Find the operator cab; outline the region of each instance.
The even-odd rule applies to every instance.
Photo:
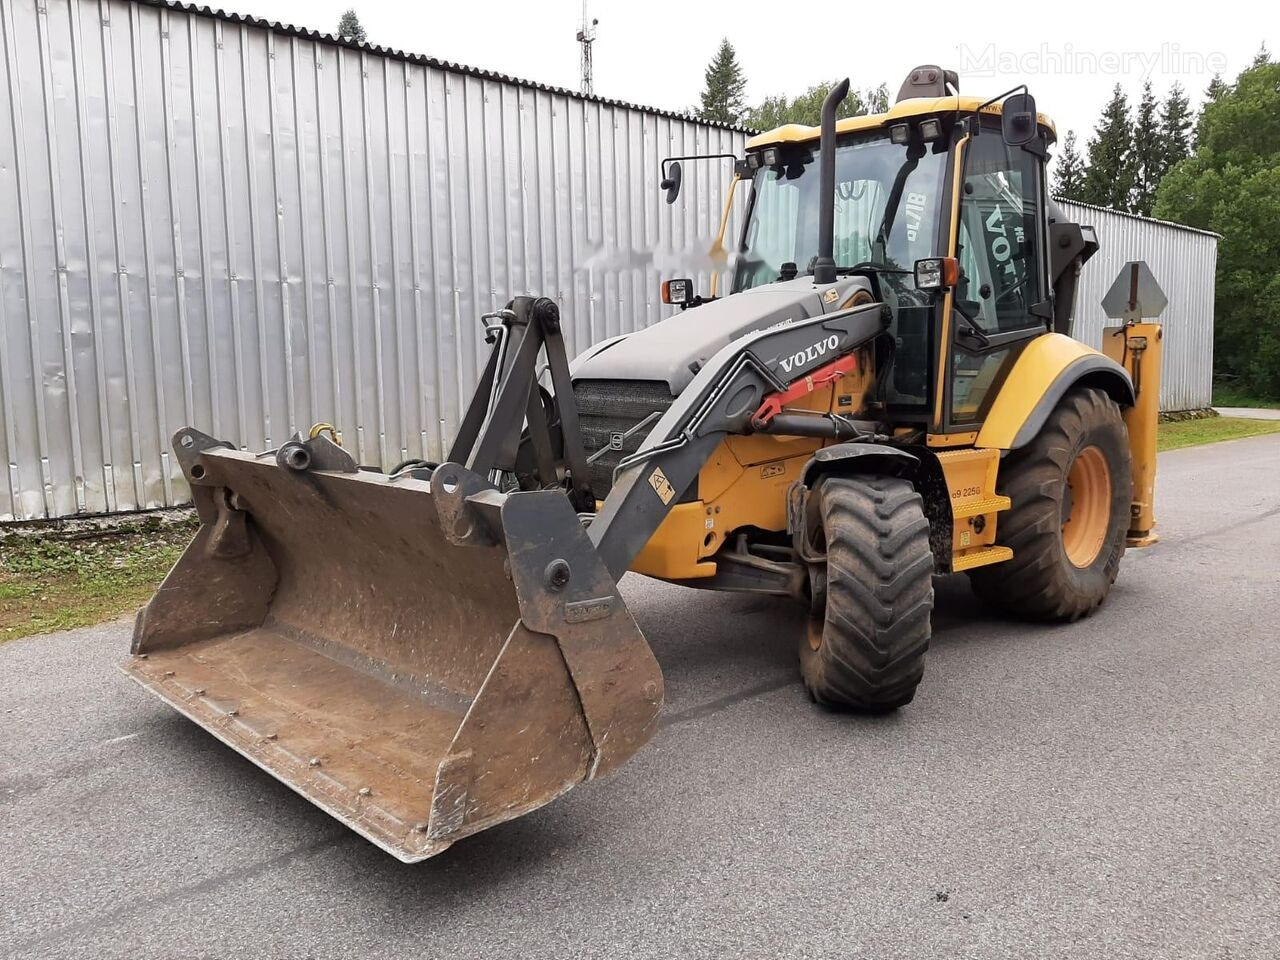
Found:
[[[989,103],[957,96],[903,98],[886,114],[849,118],[836,124],[834,250],[837,274],[864,274],[891,313],[892,358],[881,396],[894,423],[926,426],[931,434],[970,433],[980,424],[1022,348],[1051,325],[1053,314],[1047,265],[1044,163],[1054,132],[1046,119],[1032,120],[1032,137],[1001,120],[1006,106],[1017,109],[1022,125],[1035,106],[1027,95]],[[821,198],[816,128],[789,126],[749,140],[747,167],[753,169],[746,216],[730,290],[731,294],[776,282],[790,263],[811,274],[816,253]]]
[[[878,396],[887,420],[899,428],[922,429],[941,442],[971,440],[1023,347],[1054,324],[1047,240],[1045,162],[1056,133],[1025,92],[1011,92],[989,101],[959,95],[954,75],[930,66],[912,72],[895,103],[886,113],[846,118],[836,123],[833,244],[836,275],[865,277],[891,316]],[[818,254],[823,194],[820,181],[820,128],[791,124],[752,138],[736,168],[738,179],[749,183],[749,196],[728,292],[734,295],[813,274]]]

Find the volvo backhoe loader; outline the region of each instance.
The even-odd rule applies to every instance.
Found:
[[[569,364],[556,301],[523,295],[483,321],[492,350],[446,463],[410,462],[389,473],[359,465],[331,434],[298,435],[275,451],[256,455],[187,427],[174,441],[202,523],[192,543],[138,618],[127,672],[188,717],[384,849],[408,862],[434,855],[460,838],[530,811],[625,762],[652,734],[663,702],[663,676],[617,585],[628,570],[687,586],[763,593],[800,605],[795,638],[804,685],[818,704],[881,713],[909,703],[924,671],[935,576],[963,572],[990,604],[1033,620],[1076,620],[1105,599],[1126,547],[1151,542],[1159,328],[1130,322],[1108,334],[1108,356],[1069,337],[1076,276],[1097,245],[1091,229],[1061,220],[1046,195],[1045,165],[1054,130],[1024,90],[987,102],[959,95],[955,74],[928,65],[913,72],[885,114],[835,120],[847,79],[827,96],[820,129],[790,125],[750,140],[733,179],[750,197],[728,292],[697,295],[689,281],[669,280],[665,297],[687,309],[651,327],[595,345]],[[669,197],[679,192],[679,166],[663,163]]]

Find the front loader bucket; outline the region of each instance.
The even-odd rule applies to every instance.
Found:
[[[126,673],[195,722],[364,836],[405,862],[433,856],[457,839],[538,808],[578,783],[623,763],[650,736],[662,698],[661,672],[567,498],[557,491],[500,494],[476,474],[447,463],[428,480],[361,472],[327,439],[309,441],[309,467],[233,450],[191,429],[175,437],[175,449],[191,483],[202,524],[190,546],[138,618]]]

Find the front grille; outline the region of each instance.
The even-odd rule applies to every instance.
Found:
[[[628,437],[621,439],[631,429],[656,413],[660,417],[674,401],[666,382],[581,380],[574,383],[574,392],[584,444],[588,459],[603,449],[603,453],[591,463],[590,483],[595,496],[603,500],[612,488],[613,472],[622,458],[635,452],[657,422],[657,418]]]

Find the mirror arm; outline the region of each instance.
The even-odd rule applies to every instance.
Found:
[[[726,159],[737,160],[738,155],[730,153],[722,153],[718,154],[694,155],[667,157],[661,161],[660,167],[663,179],[668,179],[668,165],[675,161],[694,160]]]
[[[974,112],[977,113],[989,106],[1001,101],[1011,95],[1020,92],[1029,93],[1029,89],[1025,83],[1023,83],[998,95],[978,105]]]

